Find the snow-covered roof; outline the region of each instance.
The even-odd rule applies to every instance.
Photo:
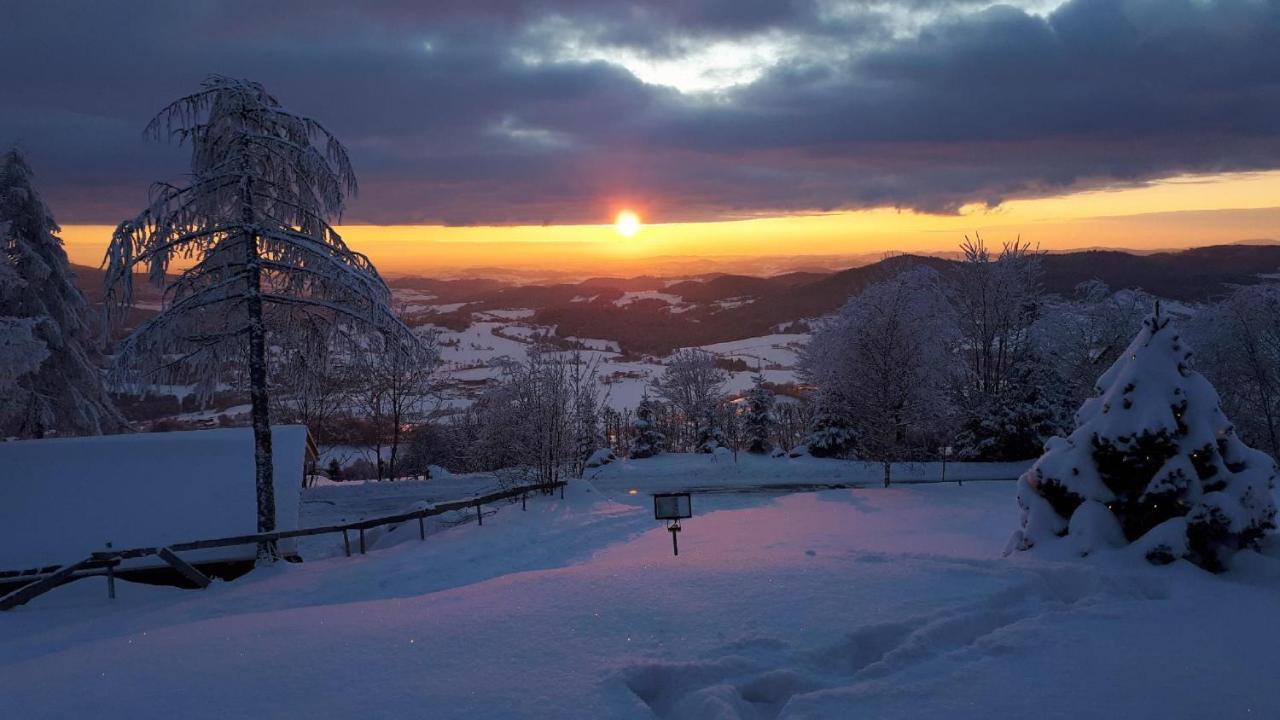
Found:
[[[0,442],[0,570],[17,570],[79,560],[111,543],[117,550],[255,533],[256,525],[253,436],[250,428],[219,429]],[[304,426],[277,426],[272,429],[277,530],[296,529],[309,435]],[[254,558],[253,545],[185,552],[188,561],[205,562]],[[153,557],[129,563],[130,567],[158,564]]]

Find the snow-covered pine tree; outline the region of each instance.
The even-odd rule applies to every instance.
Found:
[[[742,419],[747,452],[755,454],[767,454],[772,451],[772,436],[776,421],[773,412],[775,400],[773,392],[765,386],[763,374],[757,373],[753,378],[753,385],[746,395],[746,407]]]
[[[1069,389],[1052,365],[1032,355],[1010,370],[1003,387],[993,394],[966,393],[958,405],[965,408],[962,426],[955,441],[962,458],[984,461],[1013,461],[1034,458],[1043,451],[1045,441],[1070,429]]]
[[[75,284],[57,224],[34,186],[32,171],[18,150],[8,150],[0,159],[0,363],[6,366],[0,375],[0,436],[42,437],[46,434],[83,435],[116,432],[128,427],[106,393],[94,343],[95,328],[87,315],[87,302]]]
[[[805,443],[809,454],[815,457],[843,457],[856,446],[856,430],[846,410],[847,404],[841,402],[830,393],[819,390],[816,409]]]
[[[1038,462],[1019,479],[1018,502],[1022,509],[1022,528],[1014,535],[1013,546],[1022,550],[1057,542],[1082,555],[1099,549],[1131,543],[1152,562],[1166,563],[1183,557],[1211,571],[1220,571],[1232,551],[1255,545],[1275,524],[1276,510],[1272,498],[1277,466],[1270,456],[1245,446],[1219,407],[1219,396],[1207,380],[1189,366],[1191,351],[1158,304],[1128,348],[1098,380],[1095,396],[1084,403],[1077,415],[1077,429],[1068,436],[1051,438]]]
[[[227,368],[246,363],[255,448],[258,530],[266,533],[276,528],[266,350],[269,333],[273,345],[288,346],[290,329],[326,321],[369,333],[372,339],[411,346],[418,341],[389,310],[390,291],[366,257],[349,249],[327,221],[340,215],[346,194],[356,191],[356,180],[343,145],[318,122],[289,112],[257,82],[214,76],[205,81],[200,90],[165,107],[149,124],[144,134],[156,139],[173,138],[192,147],[189,181],[184,185],[156,184],[149,208],[117,228],[106,256],[108,298],[124,307],[131,303],[134,268],[145,267],[153,283],[166,287],[163,311],[134,331],[123,343],[117,357],[117,370],[125,377],[154,379],[167,374],[193,376],[205,390],[224,378]],[[193,258],[196,263],[170,282],[166,274],[176,258]],[[258,550],[263,561],[275,558],[275,546],[265,542]]]
[[[708,454],[713,453],[719,448],[728,446],[728,442],[718,418],[717,405],[712,405],[706,409],[701,416],[696,428],[695,452]]]
[[[655,421],[655,413],[652,402],[645,392],[636,410],[632,426],[633,430],[629,456],[634,459],[640,459],[654,456],[663,452],[666,444],[666,438],[657,428]]]

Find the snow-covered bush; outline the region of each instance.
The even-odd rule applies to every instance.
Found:
[[[611,449],[607,448],[599,448],[590,455],[585,464],[585,468],[598,468],[616,461],[617,457]]]
[[[1014,548],[1024,550],[1062,542],[1081,554],[1132,542],[1149,561],[1163,563],[1182,558],[1218,572],[1234,550],[1253,546],[1276,525],[1272,496],[1277,468],[1270,456],[1245,446],[1219,407],[1218,394],[1205,378],[1189,366],[1191,350],[1158,306],[1125,352],[1097,381],[1095,396],[1084,403],[1077,415],[1077,428],[1067,437],[1053,437],[1038,462],[1018,480],[1018,501],[1022,511],[1022,526],[1013,539]]]

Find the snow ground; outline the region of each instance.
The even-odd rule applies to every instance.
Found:
[[[928,484],[784,493],[698,494],[673,558],[668,533],[652,517],[649,489],[711,481],[705,457],[672,457],[608,467],[593,483],[576,482],[566,497],[505,506],[484,521],[433,531],[425,543],[407,526],[378,538],[370,555],[278,566],[199,592],[121,584],[119,600],[110,603],[96,578],[60,589],[0,618],[0,695],[10,717],[344,718],[349,717],[598,718],[1127,718],[1280,717],[1280,689],[1274,681],[1280,599],[1280,559],[1249,553],[1229,576],[1212,577],[1184,563],[1162,568],[1050,562],[1028,555],[1000,557],[1017,520],[1013,483]],[[787,464],[789,474],[837,476],[835,460]],[[759,458],[740,472],[750,480],[775,474]],[[373,494],[394,484],[373,484],[359,492]],[[643,484],[634,497],[622,487]]]

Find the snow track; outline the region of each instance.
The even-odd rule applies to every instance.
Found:
[[[760,637],[739,641],[714,650],[704,660],[645,664],[623,670],[619,679],[661,719],[674,720],[712,717],[748,720],[806,716],[805,707],[853,694],[893,693],[894,678],[936,665],[972,661],[1001,650],[1005,636],[1017,637],[1019,626],[1046,615],[1074,611],[1098,602],[1164,596],[1132,588],[1109,587],[1095,571],[1066,566],[1026,570],[1021,583],[963,606],[896,621],[867,624],[846,632],[840,639],[810,647],[797,646],[783,638]],[[943,564],[958,563],[969,568],[983,565],[952,560],[932,560]],[[884,562],[884,558],[869,556],[864,562]]]

